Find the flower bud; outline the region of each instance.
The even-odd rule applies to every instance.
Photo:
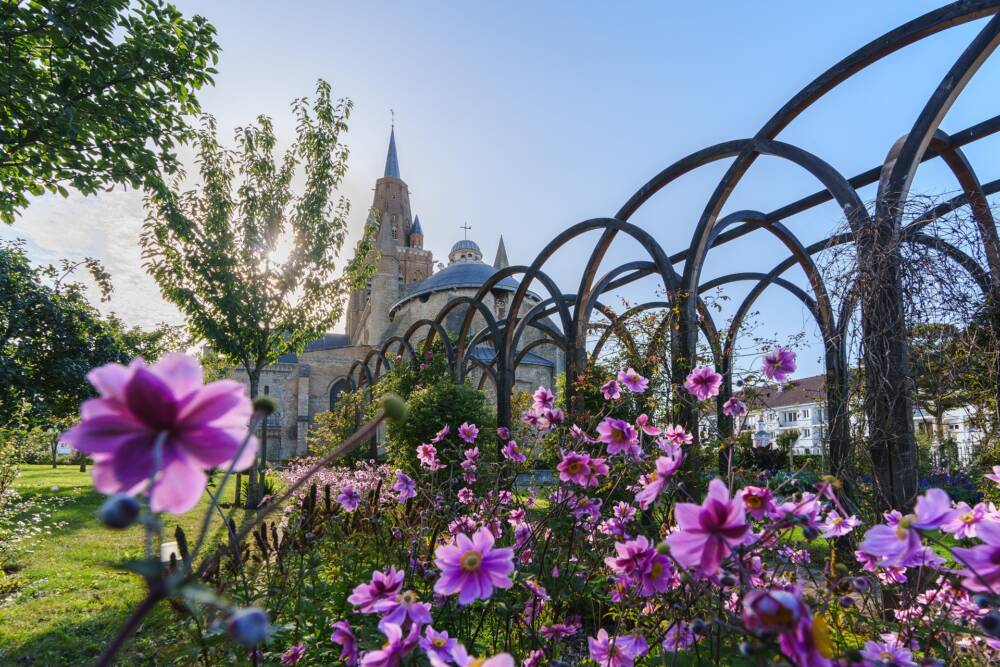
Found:
[[[838,575],[843,576],[849,574],[849,568],[843,563],[837,563],[834,568],[834,570]]]
[[[238,643],[249,648],[254,648],[266,642],[270,636],[271,628],[267,613],[262,609],[254,607],[235,610],[230,616],[227,629],[231,638]]]
[[[838,602],[840,606],[846,609],[854,607],[855,602],[853,598],[847,595],[839,597]]]
[[[382,396],[382,406],[387,418],[393,421],[400,422],[405,421],[408,415],[408,409],[404,400],[398,394],[388,393]]]
[[[691,631],[696,635],[703,635],[707,633],[709,628],[707,623],[703,619],[697,618],[691,622],[690,627]]]
[[[994,637],[1000,637],[1000,611],[992,610],[979,619],[979,624],[983,631]]]
[[[863,594],[867,593],[871,587],[870,580],[866,577],[855,577],[851,579],[851,587],[857,592]]]
[[[803,534],[807,541],[813,541],[819,536],[820,532],[818,528],[811,526],[805,526],[803,529]]]
[[[277,411],[278,405],[276,400],[270,396],[267,395],[263,396],[258,396],[253,402],[253,407],[254,411],[263,414],[265,417],[274,413]]]
[[[661,555],[665,555],[669,554],[670,550],[669,544],[665,542],[660,542],[656,547],[657,553]]]
[[[731,574],[727,573],[720,576],[719,581],[722,586],[727,588],[733,586],[737,583],[737,579]]]
[[[98,517],[106,526],[117,529],[124,529],[133,524],[140,512],[140,504],[136,499],[126,493],[119,493],[110,497],[103,503],[98,512]]]

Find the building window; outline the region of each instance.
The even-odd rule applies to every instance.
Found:
[[[506,298],[502,297],[498,297],[495,301],[496,312],[498,318],[503,319],[505,318],[506,309],[507,305]]]
[[[797,411],[787,411],[783,413],[782,417],[785,422],[794,422],[798,420],[798,415]]]
[[[811,438],[811,431],[809,428],[805,428],[801,430],[800,434],[800,438],[804,439],[808,439]]]
[[[810,412],[808,409],[804,409],[801,415],[802,419],[808,419],[810,416]]]
[[[398,226],[394,225],[393,224],[391,231],[391,238],[394,240],[398,240],[399,236]]]

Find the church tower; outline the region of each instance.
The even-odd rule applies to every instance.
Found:
[[[382,342],[389,324],[388,311],[405,293],[407,285],[422,280],[430,275],[433,265],[431,252],[423,249],[423,233],[418,220],[414,221],[411,212],[408,187],[401,177],[393,126],[391,132],[383,177],[376,181],[371,214],[378,218],[379,228],[374,241],[381,254],[375,271],[367,286],[351,293],[348,307],[346,332],[352,345],[377,345]]]

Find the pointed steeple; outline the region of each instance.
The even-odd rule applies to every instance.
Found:
[[[493,266],[495,269],[500,270],[509,267],[509,262],[508,260],[504,242],[502,235],[501,234]]]
[[[414,219],[412,226],[410,230],[410,234],[419,234],[423,235],[423,234],[419,219],[419,214]]]
[[[391,131],[389,144],[385,167],[384,177],[400,178],[400,172],[393,127]]]

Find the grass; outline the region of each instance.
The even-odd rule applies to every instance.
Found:
[[[25,465],[15,487],[24,496],[43,495],[62,495],[69,499],[55,514],[55,520],[66,522],[66,526],[38,539],[20,559],[18,575],[26,582],[14,601],[0,608],[0,665],[90,665],[118,629],[132,608],[143,597],[144,585],[137,575],[117,569],[114,563],[144,557],[144,532],[140,526],[120,531],[107,530],[94,517],[105,497],[93,490],[89,472],[82,474],[76,466]],[[164,515],[164,540],[171,540],[176,526],[181,525],[193,543],[209,502],[207,493],[195,510],[180,517]],[[145,633],[151,632],[170,613],[162,604],[145,625]],[[235,484],[229,482],[225,500],[232,501]],[[212,530],[220,534],[221,518],[213,517]],[[140,664],[137,656],[120,664]]]

